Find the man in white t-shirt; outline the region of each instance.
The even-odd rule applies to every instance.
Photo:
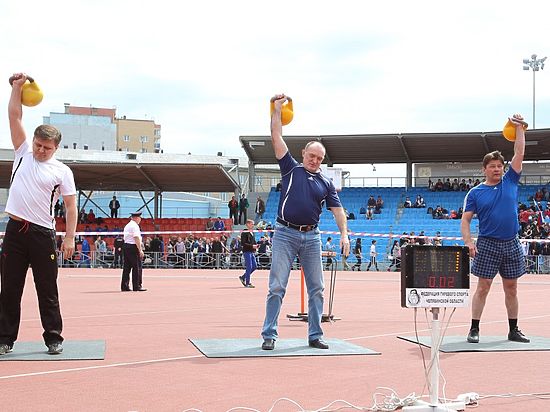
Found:
[[[21,311],[20,305],[28,267],[31,266],[37,293],[42,325],[44,329],[43,338],[50,355],[58,354],[63,351],[62,320],[60,310],[57,283],[58,268],[56,252],[54,206],[61,194],[66,208],[66,234],[61,247],[64,256],[71,258],[74,251],[74,238],[77,221],[76,192],[73,174],[67,166],[53,158],[61,140],[61,133],[53,126],[43,125],[36,128],[32,142],[27,141],[22,122],[22,108],[21,101],[22,87],[28,78],[24,73],[16,73],[10,79],[12,90],[8,108],[11,137],[15,152],[10,189],[5,211],[10,217],[6,230],[0,262],[2,284],[0,295],[0,355],[11,352],[18,335]]]
[[[121,285],[121,291],[130,291],[129,283],[130,279],[130,272],[132,272],[132,291],[144,291],[148,290],[142,287],[142,262],[144,255],[141,238],[141,232],[138,224],[141,222],[141,212],[136,212],[131,214],[131,219],[124,229],[124,243],[123,252],[124,260]]]
[[[377,272],[378,270],[377,261],[376,240],[372,240],[370,248],[370,261],[367,267],[368,272],[373,264]]]

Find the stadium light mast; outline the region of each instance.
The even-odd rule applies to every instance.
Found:
[[[530,59],[523,59],[523,70],[533,70],[533,97],[532,108],[533,112],[532,117],[532,128],[535,129],[535,109],[536,105],[535,100],[535,75],[537,71],[544,69],[544,63],[547,57],[541,59],[537,59],[537,55],[533,54]]]

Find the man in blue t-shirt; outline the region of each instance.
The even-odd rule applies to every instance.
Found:
[[[324,286],[321,255],[321,239],[318,226],[323,204],[332,211],[341,234],[340,245],[343,249],[345,255],[349,255],[349,244],[346,219],[343,208],[332,182],[319,171],[325,156],[325,147],[318,141],[309,142],[302,151],[303,163],[298,163],[291,155],[282,137],[281,105],[289,99],[282,93],[271,98],[274,108],[271,120],[271,131],[272,143],[282,176],[277,222],[272,247],[272,264],[269,277],[269,289],[266,305],[266,315],[262,331],[263,343],[262,350],[273,350],[278,336],[277,331],[278,318],[288,282],[292,263],[297,255],[303,269],[308,295],[308,338],[309,346],[320,349],[328,349],[328,345],[323,339],[321,324],[324,298],[323,296]]]
[[[469,247],[470,256],[474,258],[471,270],[473,275],[478,277],[477,287],[472,300],[472,324],[466,341],[478,344],[480,319],[494,278],[498,271],[502,279],[509,325],[508,339],[516,342],[529,343],[530,341],[518,328],[518,318],[519,304],[517,296],[517,281],[525,272],[525,260],[517,234],[519,227],[517,209],[518,186],[524,156],[525,142],[524,122],[522,116],[517,114],[509,119],[516,125],[516,139],[514,145],[514,155],[508,169],[504,174],[504,159],[499,151],[488,153],[483,160],[483,170],[485,181],[471,189],[467,194],[464,201],[464,211],[461,223],[461,230],[465,245]],[[475,245],[471,235],[470,224],[475,213],[479,220],[479,237]]]

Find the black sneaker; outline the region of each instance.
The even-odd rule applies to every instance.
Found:
[[[509,332],[508,336],[508,340],[516,342],[525,343],[530,343],[530,339],[525,336],[518,328],[517,326]]]
[[[13,349],[10,345],[6,344],[0,344],[0,355],[4,355],[8,353],[12,352]]]
[[[309,347],[311,347],[319,349],[329,349],[329,345],[324,341],[321,339],[317,339],[313,340],[310,340],[308,343]]]
[[[239,279],[243,286],[246,287],[247,287],[245,280],[244,275],[240,276],[239,275]]]
[[[264,339],[264,340],[261,347],[262,350],[274,350],[275,346],[275,341],[276,340],[267,338],[268,339]]]
[[[55,342],[57,343],[52,343],[47,345],[48,347],[48,354],[54,355],[61,354],[63,351],[63,347],[61,342]]]
[[[467,341],[470,343],[479,343],[479,329],[477,328],[471,328],[469,332],[467,337]]]
[[[248,284],[246,285],[245,286],[245,287],[250,288],[254,288],[256,287],[252,284]]]

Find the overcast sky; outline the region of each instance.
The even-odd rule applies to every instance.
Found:
[[[269,98],[278,91],[294,97],[295,120],[283,129],[285,134],[342,134],[457,131],[489,131],[501,129],[507,116],[518,111],[532,124],[532,72],[522,71],[522,60],[535,53],[542,57],[550,54],[550,3],[543,1],[384,1],[221,1],[102,1],[31,1],[0,4],[0,76],[0,103],[7,105],[10,89],[6,79],[14,72],[24,71],[34,76],[46,95],[41,105],[24,110],[24,121],[29,134],[51,112],[62,112],[64,102],[79,106],[116,107],[118,116],[153,119],[162,125],[162,146],[165,152],[178,153],[244,155],[238,140],[239,135],[269,134]],[[536,74],[537,109],[536,128],[550,127],[550,66]],[[0,111],[0,147],[10,147],[6,109]]]

